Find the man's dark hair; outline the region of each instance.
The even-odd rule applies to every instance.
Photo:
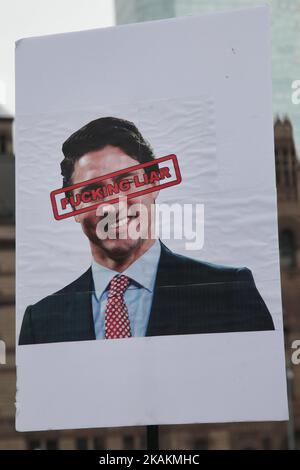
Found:
[[[155,160],[154,153],[149,143],[143,137],[136,126],[131,122],[123,119],[112,117],[104,117],[92,121],[75,132],[63,143],[62,148],[64,158],[61,163],[61,173],[63,177],[63,188],[71,185],[75,162],[88,152],[96,150],[100,150],[109,145],[117,147],[124,151],[128,155],[139,162],[144,163]],[[154,170],[158,171],[158,164],[144,168],[146,173]]]

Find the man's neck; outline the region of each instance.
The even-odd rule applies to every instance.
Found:
[[[146,239],[148,240],[143,240],[141,244],[134,250],[126,256],[118,258],[114,258],[101,248],[91,243],[91,250],[93,258],[96,262],[110,269],[121,273],[124,271],[139,258],[147,251],[151,248],[155,242],[155,239]]]

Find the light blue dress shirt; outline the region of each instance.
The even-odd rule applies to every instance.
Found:
[[[110,282],[114,276],[123,274],[127,276],[132,280],[124,295],[124,299],[128,310],[132,336],[139,337],[145,336],[147,328],[152,304],[153,294],[160,255],[161,249],[160,243],[157,239],[149,250],[148,250],[122,273],[117,272],[101,265],[93,260],[92,263],[92,272],[94,284],[94,292],[92,296],[92,303],[93,315],[96,339],[104,339],[105,333],[105,312],[108,294],[108,287]]]

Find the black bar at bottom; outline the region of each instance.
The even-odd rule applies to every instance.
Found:
[[[158,425],[148,425],[147,428],[147,450],[159,450],[159,429]]]

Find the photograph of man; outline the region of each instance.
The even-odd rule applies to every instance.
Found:
[[[273,330],[273,321],[268,309],[256,287],[251,271],[245,267],[229,267],[203,262],[174,253],[167,248],[161,241],[150,236],[137,238],[127,236],[131,224],[140,225],[139,214],[122,216],[118,213],[114,227],[117,235],[114,239],[101,239],[97,234],[97,225],[101,217],[96,214],[96,209],[74,216],[88,239],[92,258],[91,266],[79,278],[60,290],[27,307],[23,320],[19,340],[20,345],[43,343],[152,336]],[[64,187],[79,183],[124,169],[140,163],[155,162],[155,155],[150,145],[132,122],[114,117],[102,117],[87,124],[71,135],[62,146],[64,158],[60,164]],[[150,229],[153,222],[150,215],[157,196],[157,190],[128,200],[128,206],[140,202],[148,211]],[[151,171],[149,167],[139,171]]]

